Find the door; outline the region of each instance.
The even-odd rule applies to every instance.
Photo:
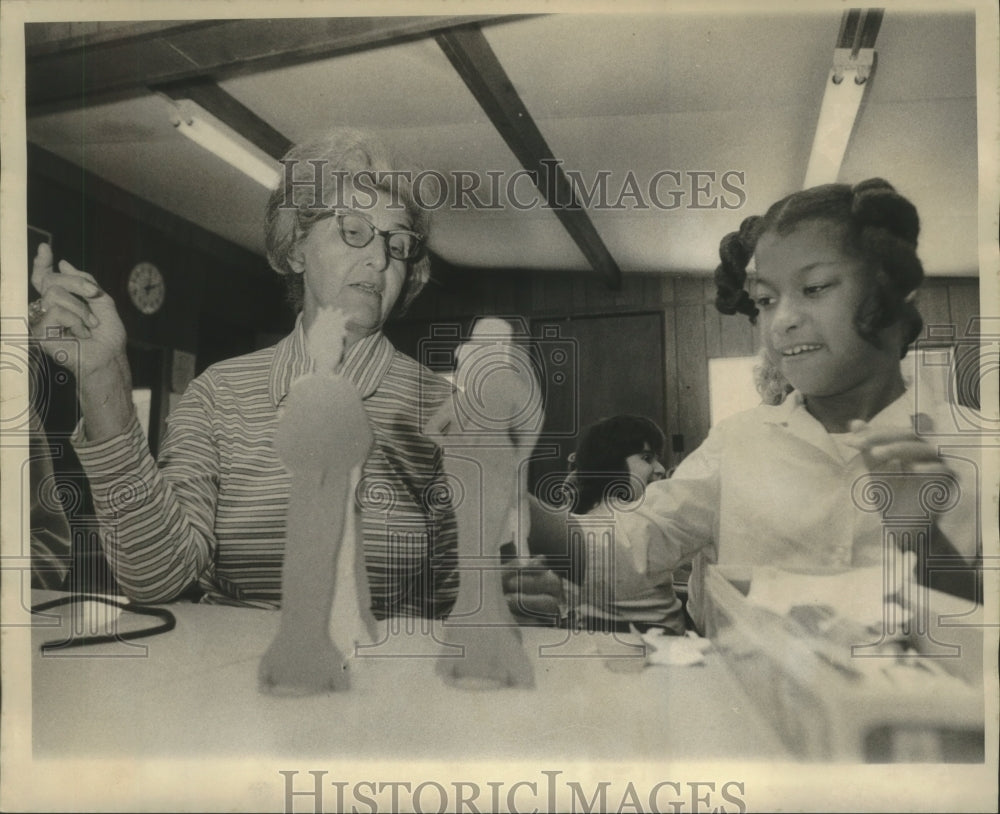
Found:
[[[581,429],[602,418],[624,413],[640,415],[650,418],[662,428],[666,426],[663,333],[663,316],[660,312],[572,318],[567,320],[535,320],[532,326],[538,357],[544,366],[543,387],[546,409],[544,428],[530,472],[530,489],[544,499],[546,490],[568,469],[567,458],[574,449]]]

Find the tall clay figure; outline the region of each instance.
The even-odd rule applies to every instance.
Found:
[[[526,494],[526,463],[531,454],[542,423],[542,407],[538,383],[527,355],[513,344],[510,326],[500,319],[479,320],[468,343],[459,349],[456,379],[458,386],[452,402],[433,418],[425,431],[444,449],[444,469],[454,488],[458,536],[460,584],[455,608],[444,626],[446,651],[438,663],[438,672],[459,683],[493,686],[531,687],[534,683],[532,665],[522,645],[519,630],[504,598],[499,550],[513,536],[519,542],[526,540],[525,512],[517,510]]]
[[[307,694],[346,689],[351,685],[347,669],[357,643],[374,640],[375,621],[370,610],[370,596],[352,491],[373,440],[357,388],[336,372],[343,351],[344,317],[339,311],[323,310],[307,336],[316,371],[294,381],[273,442],[278,456],[292,474],[282,578],[282,606],[279,632],[261,662],[259,674],[261,689],[280,694]]]

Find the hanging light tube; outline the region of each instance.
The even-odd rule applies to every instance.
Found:
[[[885,10],[878,8],[859,9],[853,8],[843,12],[833,58],[833,65],[828,75],[804,182],[805,189],[820,184],[836,182],[876,64],[875,45]]]
[[[829,72],[804,182],[804,188],[836,182],[851,138],[874,65],[874,49],[861,49],[856,58],[850,56],[850,51],[846,49],[835,49],[834,65]]]
[[[218,120],[191,100],[169,100],[172,108],[171,121],[181,134],[267,188],[276,189],[281,176],[277,164],[272,158]]]

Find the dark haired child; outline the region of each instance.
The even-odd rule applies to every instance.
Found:
[[[564,521],[572,532],[559,538],[561,547],[569,540],[569,582],[565,583],[574,624],[592,629],[628,631],[630,624],[644,630],[652,626],[674,634],[683,634],[685,629],[682,605],[674,590],[671,571],[637,571],[623,550],[611,545],[616,509],[641,499],[647,486],[666,477],[661,458],[665,438],[661,429],[650,419],[632,415],[615,415],[588,426],[581,435],[572,458],[574,469],[566,481],[569,500],[569,515]],[[558,569],[558,562],[549,562]]]
[[[573,501],[570,511],[575,514],[584,515],[599,508],[610,498],[615,497],[619,502],[638,499],[650,482],[664,478],[666,473],[661,461],[665,439],[662,430],[649,418],[623,414],[600,420],[584,429],[571,458],[573,470],[566,484],[571,487]]]
[[[832,184],[797,192],[775,203],[763,217],[751,217],[722,241],[716,279],[720,312],[745,314],[758,325],[769,363],[793,388],[779,405],[764,404],[719,423],[701,446],[682,462],[671,479],[650,484],[641,504],[616,516],[616,544],[639,572],[660,573],[694,558],[688,609],[699,628],[703,627],[703,571],[706,562],[812,569],[871,566],[883,563],[883,519],[876,507],[864,504],[855,489],[869,473],[954,471],[959,483],[958,505],[938,517],[932,528],[931,552],[951,554],[969,569],[933,580],[931,586],[977,598],[975,564],[982,551],[977,532],[975,467],[957,457],[942,461],[935,446],[914,432],[917,412],[923,428],[949,426],[948,404],[916,403],[905,384],[900,362],[923,326],[913,300],[924,273],[916,252],[919,222],[914,206],[880,178],[854,185]],[[907,482],[919,490],[919,478]]]

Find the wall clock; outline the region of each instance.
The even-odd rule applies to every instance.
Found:
[[[143,314],[150,315],[157,313],[163,305],[166,291],[164,278],[161,272],[154,264],[147,262],[141,262],[134,266],[128,276],[127,287],[130,299],[134,306]]]

